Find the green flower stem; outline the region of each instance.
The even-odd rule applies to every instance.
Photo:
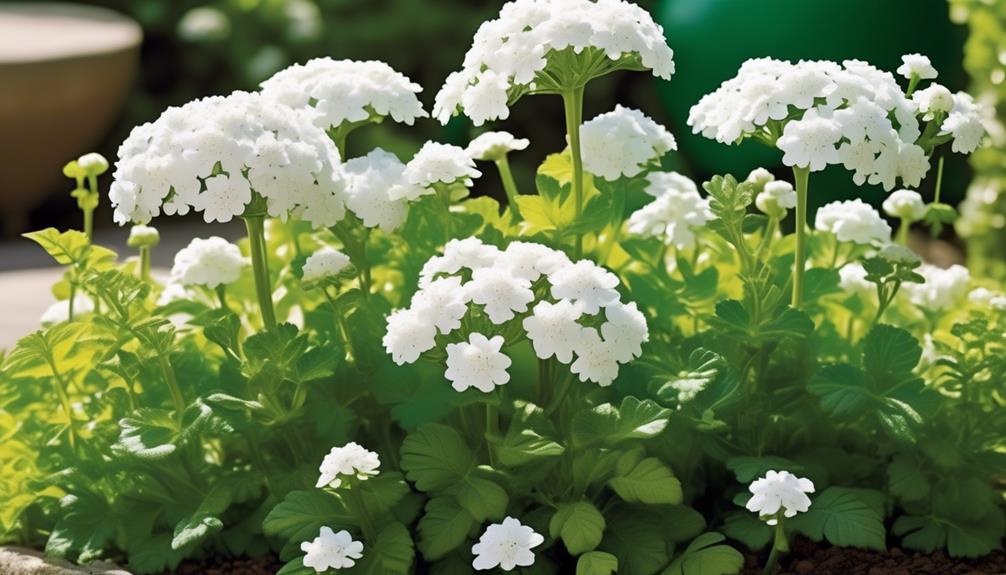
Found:
[[[575,221],[579,221],[582,215],[585,200],[584,183],[580,138],[580,126],[582,122],[584,88],[582,86],[562,92],[567,133],[571,156],[572,168],[572,190],[574,195],[575,209]],[[583,250],[583,238],[581,233],[576,234],[574,257],[581,258]]]
[[[140,279],[145,282],[148,282],[150,278],[151,260],[151,250],[150,246],[142,246],[139,248],[140,262]]]
[[[766,224],[761,241],[756,252],[756,259],[759,261],[763,261],[765,256],[778,228],[779,218],[768,216],[768,221]]]
[[[944,157],[942,156],[938,160],[937,176],[935,184],[935,190],[934,203],[940,203],[940,199],[942,183],[944,163]]]
[[[777,516],[777,523],[775,527],[775,533],[773,545],[770,555],[762,572],[762,575],[771,575],[775,572],[775,568],[778,562],[780,555],[789,551],[789,546],[783,526],[783,517],[781,511]]]
[[[369,514],[364,500],[359,492],[355,489],[356,485],[351,485],[340,491],[346,495],[345,500],[353,512],[353,514],[359,522],[361,530],[365,539],[369,541],[375,541],[377,534]]]
[[[159,351],[157,355],[160,368],[164,379],[170,393],[176,414],[180,421],[186,408],[184,399],[173,370],[166,355]]]
[[[273,307],[272,294],[265,243],[264,220],[264,215],[246,215],[244,218],[248,235],[256,290],[264,326],[268,329],[274,328],[277,324]]]
[[[216,287],[215,291],[219,301],[220,305],[223,310],[231,311],[226,298],[226,284],[221,284]]]
[[[797,200],[796,205],[796,244],[793,279],[792,307],[799,309],[803,303],[803,291],[806,262],[806,236],[809,168],[794,167],[794,174],[796,185]]]
[[[902,245],[908,245],[908,237],[909,229],[911,224],[908,218],[901,218],[900,223],[895,239],[896,243]]]
[[[68,419],[69,441],[71,448],[75,448],[76,438],[78,434],[77,428],[67,390],[67,384],[62,374],[59,370],[50,353],[47,357],[50,369],[53,375],[54,386],[62,407]]]
[[[512,212],[517,219],[521,219],[518,202],[516,200],[519,195],[518,189],[510,167],[507,155],[503,154],[495,161],[508,202]]]

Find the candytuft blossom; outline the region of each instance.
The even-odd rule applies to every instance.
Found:
[[[505,339],[498,335],[490,339],[479,333],[471,333],[468,342],[454,343],[446,345],[447,356],[445,376],[451,382],[454,389],[460,392],[472,387],[486,393],[493,391],[495,387],[506,384],[509,380],[509,375],[506,370],[511,364],[511,359],[500,351]]]
[[[261,84],[264,96],[296,109],[305,111],[317,127],[327,130],[344,124],[379,120],[389,116],[396,122],[412,125],[416,119],[429,116],[416,96],[423,88],[384,62],[376,61],[335,60],[326,57],[309,60],[304,64],[295,64],[277,73]]]
[[[473,386],[486,392],[510,380],[505,370],[511,363],[505,353],[507,344],[524,332],[539,359],[555,358],[583,380],[608,386],[618,375],[619,365],[638,357],[649,335],[646,318],[634,303],[621,303],[617,276],[588,260],[573,262],[562,252],[534,242],[512,242],[503,251],[474,237],[449,241],[443,255],[430,257],[420,273],[419,286],[408,307],[393,312],[388,318],[384,346],[397,364],[412,363],[428,350],[442,348],[429,358],[448,356],[445,376],[459,392]]]
[[[399,160],[397,156],[380,148],[376,148],[365,156],[348,160],[344,166],[346,201],[347,207],[362,220],[364,226],[370,228],[378,227],[386,233],[392,232],[404,223],[408,213],[408,202],[433,191],[407,181],[405,177],[406,165]]]
[[[493,131],[483,133],[471,141],[466,148],[469,155],[475,160],[488,161],[496,161],[512,151],[517,151],[527,149],[530,140],[515,137],[507,131]]]
[[[320,474],[316,484],[317,488],[328,487],[336,489],[340,487],[344,479],[355,478],[362,481],[378,474],[380,463],[378,454],[368,450],[353,441],[341,447],[333,447],[325,457],[319,468]]]
[[[933,67],[929,58],[923,55],[915,53],[916,54],[907,54],[902,56],[902,64],[896,70],[898,74],[908,79],[915,77],[919,79],[935,79],[938,75],[937,70]]]
[[[268,215],[284,218],[293,210],[299,210],[300,216],[317,227],[332,225],[343,217],[345,197],[338,152],[329,137],[305,117],[291,108],[266,99],[259,94],[236,92],[226,97],[216,96],[193,101],[181,107],[168,108],[156,121],[136,127],[120,147],[114,177],[109,193],[116,223],[146,223],[161,213],[183,215],[192,210],[203,212],[204,220],[225,222],[243,215],[256,197],[264,198]]]
[[[922,197],[918,192],[912,190],[903,189],[892,192],[884,201],[882,206],[887,215],[912,222],[918,221],[924,218],[927,211],[927,207]]]
[[[946,269],[928,264],[923,264],[915,271],[925,278],[925,283],[907,283],[902,286],[911,303],[928,311],[937,311],[949,309],[961,303],[968,294],[971,278],[970,272],[966,267],[955,264]]]
[[[638,110],[617,105],[613,111],[601,114],[581,125],[580,132],[583,164],[586,171],[610,181],[615,180],[622,176],[630,177],[639,174],[649,164],[656,161],[668,151],[677,149],[676,141],[669,131]]]
[[[787,518],[795,517],[798,513],[807,511],[811,507],[811,502],[807,494],[815,492],[814,484],[809,479],[797,477],[787,471],[775,471],[769,470],[764,477],[754,480],[749,487],[752,497],[747,501],[746,508],[750,511],[758,513],[760,517],[767,519],[768,525],[776,525],[778,521],[778,516],[780,512]]]
[[[309,256],[306,260],[303,267],[303,282],[313,282],[336,277],[350,264],[350,260],[348,256],[339,250],[327,246],[318,250]]]
[[[656,237],[669,245],[673,245],[679,249],[689,249],[695,246],[694,229],[703,226],[713,217],[708,200],[701,197],[694,182],[686,177],[676,173],[655,172],[648,175],[649,184],[646,189],[649,194],[655,196],[655,200],[644,206],[631,215],[627,224],[629,233],[643,237]]]
[[[171,282],[186,286],[200,285],[211,289],[237,281],[247,263],[237,246],[220,237],[213,236],[205,239],[195,238],[184,248],[177,253],[170,274]]]
[[[885,244],[891,242],[891,229],[889,225],[873,207],[857,198],[853,200],[832,202],[818,209],[815,221],[815,230],[833,233],[840,242],[853,242],[859,244],[870,244],[874,243]]]
[[[427,141],[407,165],[404,171],[405,180],[410,184],[418,189],[429,188],[437,184],[450,184],[458,182],[470,187],[474,179],[481,176],[481,172],[477,170],[471,157],[464,149],[457,146]],[[402,195],[411,200],[419,195]]]
[[[317,573],[323,573],[330,569],[336,570],[353,567],[356,560],[362,559],[363,543],[353,540],[351,534],[345,530],[334,532],[328,526],[322,526],[318,537],[310,541],[302,542],[300,548],[305,554],[303,561],[304,566],[314,569]]]
[[[502,523],[489,525],[480,537],[479,542],[472,547],[472,552],[475,556],[472,566],[477,570],[486,570],[498,567],[504,571],[510,571],[517,567],[528,567],[534,564],[535,556],[531,550],[544,542],[544,537],[536,532],[530,527],[521,524],[519,520],[509,516],[504,519]]]
[[[528,91],[557,93],[564,86],[557,86],[555,81],[577,72],[595,77],[620,69],[649,69],[657,76],[668,80],[674,71],[673,52],[666,44],[662,29],[644,9],[624,0],[514,0],[503,5],[498,18],[484,22],[476,33],[461,70],[450,74],[436,97],[433,115],[444,124],[462,108],[476,126],[491,120],[508,118],[508,104]]]

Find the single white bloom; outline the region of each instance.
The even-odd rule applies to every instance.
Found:
[[[484,243],[478,238],[473,236],[465,239],[452,239],[445,246],[443,256],[434,256],[425,263],[420,273],[420,287],[424,286],[441,274],[455,274],[463,268],[473,271],[482,268],[495,266],[502,253],[497,247]]]
[[[511,364],[511,359],[500,351],[505,339],[498,335],[490,339],[479,333],[471,333],[468,342],[454,343],[446,345],[447,358],[445,376],[452,383],[452,387],[460,393],[472,387],[486,393],[508,382],[510,377],[506,370]]]
[[[496,119],[503,120],[509,117],[508,98],[508,80],[507,76],[488,69],[479,76],[478,81],[464,92],[461,99],[461,103],[472,122],[476,126],[481,126],[487,121]]]
[[[392,312],[387,319],[387,330],[383,338],[382,342],[386,350],[392,357],[396,364],[412,363],[416,361],[422,353],[434,347],[436,334],[436,326],[417,310],[411,309],[402,309]]]
[[[326,246],[316,251],[307,258],[303,267],[303,282],[309,282],[318,281],[326,278],[338,276],[350,263],[349,257],[339,250]]]
[[[406,181],[410,184],[426,188],[430,187],[437,183],[449,184],[460,181],[466,186],[471,186],[474,178],[481,176],[481,172],[475,168],[474,162],[465,150],[457,146],[428,141],[407,164],[404,173]]]
[[[764,184],[762,192],[757,195],[755,199],[756,207],[765,214],[778,219],[785,217],[787,210],[795,208],[797,200],[797,196],[792,184],[783,180],[774,180]]]
[[[745,181],[751,183],[753,183],[759,186],[763,186],[766,184],[775,180],[774,175],[766,169],[762,167],[758,167],[750,172]]]
[[[775,471],[769,470],[764,477],[754,480],[749,487],[752,496],[746,504],[746,508],[764,518],[772,517],[766,521],[770,525],[776,525],[778,521],[777,514],[781,511],[785,517],[790,518],[795,517],[798,513],[807,511],[811,505],[811,501],[806,494],[815,492],[814,484],[808,479],[798,477],[786,471]]]
[[[867,273],[863,266],[857,262],[850,262],[840,268],[839,273],[840,279],[839,286],[843,292],[858,295],[869,300],[877,292],[877,288],[875,284],[866,280]]]
[[[581,125],[580,132],[583,166],[586,171],[610,181],[615,180],[622,176],[632,177],[638,174],[651,162],[657,160],[667,152],[677,148],[674,138],[665,128],[637,110],[616,105],[613,111],[601,114]],[[614,147],[611,142],[619,142]]]
[[[921,263],[921,257],[908,247],[897,244],[889,244],[880,249],[879,256],[892,263],[916,266]]]
[[[921,195],[916,191],[905,189],[893,191],[884,201],[882,206],[887,215],[909,221],[914,222],[921,220],[925,215],[927,211],[927,207]]]
[[[971,277],[968,269],[960,265],[954,265],[945,269],[928,264],[923,264],[916,271],[925,278],[925,284],[907,283],[902,286],[902,290],[907,294],[910,302],[928,311],[938,311],[950,309],[960,304],[969,292]]]
[[[467,147],[467,151],[473,159],[485,161],[496,161],[502,158],[512,151],[525,150],[529,144],[529,140],[521,138],[516,138],[508,132],[502,131],[492,131],[483,133],[471,141]]]
[[[216,8],[209,6],[198,6],[187,11],[178,22],[176,29],[178,36],[184,40],[191,42],[199,42],[223,40],[227,38],[231,31],[230,20],[227,14]]]
[[[954,98],[952,93],[945,87],[939,84],[934,83],[924,89],[915,91],[912,95],[912,99],[918,106],[919,112],[923,113],[923,120],[929,121],[934,117],[936,113],[949,113],[954,107]]]
[[[339,154],[332,140],[305,115],[256,93],[235,92],[225,97],[216,96],[193,101],[181,107],[168,108],[155,122],[135,127],[119,149],[114,178],[109,194],[117,223],[146,223],[161,212],[182,215],[191,210],[202,211],[205,221],[226,221],[243,215],[255,191],[264,198],[269,215],[284,218],[294,211],[317,227],[333,225],[343,217],[345,197]]]
[[[70,299],[58,301],[52,304],[44,311],[39,320],[42,327],[50,327],[64,322],[69,321],[69,315]],[[94,304],[90,297],[83,294],[76,294],[73,299],[74,315],[74,319],[78,320],[91,314],[94,310]]]
[[[510,571],[517,567],[528,567],[534,564],[535,556],[531,550],[544,542],[544,537],[536,532],[530,527],[521,524],[517,519],[508,516],[499,524],[490,524],[481,536],[478,543],[472,547],[472,552],[475,556],[472,567],[477,570],[486,570],[498,567],[505,571]]]
[[[985,307],[1001,311],[1006,309],[1006,294],[999,291],[993,291],[983,287],[978,287],[971,291],[968,296],[969,301],[974,304],[981,307]]]
[[[548,276],[551,286],[551,295],[557,299],[568,299],[581,304],[584,312],[591,315],[596,314],[600,308],[611,304],[619,299],[619,293],[615,288],[619,282],[618,278],[612,273],[588,260],[581,260],[568,266],[563,267]]]
[[[200,285],[213,289],[218,286],[233,283],[240,278],[241,272],[247,263],[238,247],[223,238],[214,236],[206,239],[195,238],[184,248],[177,253],[170,273],[171,281],[185,286]]]
[[[788,122],[783,130],[783,134],[777,141],[778,148],[784,152],[783,163],[788,166],[807,168],[811,171],[820,171],[830,164],[839,163],[836,145],[842,137],[842,129],[833,119],[821,116],[813,109],[805,114],[803,119]]]
[[[959,92],[953,95],[954,106],[941,126],[940,135],[949,134],[953,135],[952,151],[967,154],[973,152],[978,146],[985,133],[985,129],[982,120],[982,111],[979,105],[970,94]]]
[[[915,53],[916,54],[906,54],[901,57],[903,64],[896,69],[898,74],[905,78],[910,79],[914,76],[924,80],[929,79],[935,79],[938,75],[938,73],[927,56]]]
[[[326,57],[313,59],[303,64],[295,64],[278,72],[261,84],[264,96],[296,109],[304,111],[314,124],[323,129],[336,128],[345,123],[363,121],[390,116],[394,121],[412,125],[416,118],[428,117],[417,95],[423,88],[384,62],[374,61],[335,60]]]
[[[832,202],[818,209],[815,220],[815,230],[833,233],[840,242],[852,242],[860,244],[878,243],[883,244],[890,243],[891,237],[891,229],[889,225],[873,207],[857,198],[853,200]]]
[[[77,159],[77,163],[80,168],[89,173],[95,175],[99,175],[107,171],[109,164],[106,158],[102,155],[96,152],[93,152],[82,155]]]
[[[433,325],[443,334],[447,334],[461,326],[461,321],[468,309],[467,303],[468,299],[467,291],[461,283],[461,278],[454,276],[450,276],[434,280],[421,288],[412,299],[411,309],[415,311],[420,319]]]
[[[346,184],[347,207],[363,221],[364,226],[371,228],[379,227],[387,233],[392,232],[405,222],[407,215],[409,202],[433,191],[426,188],[408,183],[404,178],[405,165],[395,155],[380,148],[376,148],[363,157],[354,158],[346,162],[344,169]]]
[[[502,254],[499,260],[502,265],[508,268],[514,276],[534,282],[544,273],[550,273],[553,269],[555,259],[565,255],[544,245],[532,242],[514,241],[509,244]]]
[[[576,360],[571,364],[570,369],[572,373],[578,375],[581,382],[591,381],[605,387],[611,384],[617,376],[619,367],[618,358],[625,350],[616,348],[616,343],[603,340],[595,328],[582,328],[582,334],[577,340],[577,344],[575,348]]]
[[[646,319],[643,313],[639,311],[635,302],[626,304],[620,302],[605,307],[606,322],[600,326],[600,330],[603,340],[612,348],[615,359],[621,363],[625,363],[641,355],[642,351],[641,345],[649,340],[649,333]]]
[[[907,187],[918,187],[930,167],[929,160],[923,147],[910,143],[905,143],[895,138],[892,144],[883,147],[873,166],[874,172],[867,180],[872,184],[880,184],[888,191],[894,188],[896,179],[900,178]]]
[[[554,356],[560,363],[569,364],[572,360],[574,351],[579,348],[584,331],[578,321],[582,314],[582,308],[568,300],[560,300],[554,304],[542,300],[533,307],[533,314],[523,320],[522,325],[532,343],[536,356],[541,359],[547,359]]]
[[[317,488],[329,487],[334,488],[339,488],[344,480],[339,476],[354,477],[362,481],[378,474],[380,463],[378,454],[368,450],[353,441],[341,447],[333,447],[323,460],[319,468],[319,478],[316,484]]]
[[[644,237],[656,237],[662,239],[666,244],[673,245],[680,249],[691,249],[695,243],[694,229],[702,226],[713,217],[708,201],[700,196],[694,182],[676,173],[654,173],[647,176],[650,183],[646,190],[651,195],[655,195],[656,199],[632,214],[628,221],[628,230],[632,234]]]
[[[308,542],[302,542],[300,548],[305,554],[303,564],[307,567],[313,568],[317,573],[323,573],[330,569],[340,569],[353,567],[356,560],[362,559],[363,543],[353,540],[351,535],[347,530],[342,530],[336,533],[326,526],[322,526],[318,537]]]
[[[155,303],[158,306],[164,306],[176,301],[187,300],[191,299],[193,295],[188,288],[181,284],[173,281],[169,281],[164,286]]]
[[[535,299],[530,280],[515,276],[507,267],[486,267],[475,270],[472,275],[472,281],[465,285],[468,296],[473,303],[483,305],[485,312],[494,324],[501,324],[514,318],[515,313],[523,313],[528,309],[528,305]]]

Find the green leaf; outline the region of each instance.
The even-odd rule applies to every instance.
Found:
[[[749,484],[755,479],[762,476],[769,470],[786,470],[794,473],[804,470],[803,466],[783,457],[769,456],[752,457],[748,456],[736,456],[728,458],[725,465],[733,472],[738,483],[743,484]]]
[[[884,550],[886,537],[882,513],[862,497],[860,490],[838,487],[829,487],[813,498],[810,510],[791,520],[789,524],[799,532],[816,541],[826,540],[836,546],[856,547],[879,550]]]
[[[497,459],[503,466],[514,467],[562,455],[565,451],[565,447],[543,434],[546,430],[551,433],[556,432],[550,423],[544,416],[542,409],[531,403],[518,403],[506,435],[501,440],[497,436],[488,438],[495,449]]]
[[[625,501],[631,503],[658,504],[677,504],[682,502],[683,495],[680,482],[669,468],[655,457],[642,458],[640,451],[633,451],[623,455],[616,466],[615,477],[609,480],[609,486]]]
[[[418,546],[424,557],[430,561],[441,559],[451,551],[461,546],[465,541],[472,530],[477,524],[471,514],[456,503],[452,497],[440,496],[431,499],[426,505],[424,514],[417,526],[419,537]]]
[[[574,416],[572,433],[573,443],[580,447],[596,443],[603,443],[613,445],[628,439],[642,439],[654,437],[665,429],[671,412],[651,400],[640,400],[631,396],[624,398],[618,409],[609,403],[602,404],[588,411],[581,411]]]
[[[178,447],[190,439],[198,437],[200,432],[210,421],[212,413],[209,407],[198,400],[185,411],[180,423],[174,413],[166,410],[154,408],[141,408],[119,421],[120,435],[114,449],[121,453],[126,453],[142,459],[162,459],[175,452]]]
[[[576,569],[576,575],[610,575],[616,572],[618,568],[618,561],[617,557],[609,553],[598,551],[591,551],[581,555],[578,559]]]
[[[667,565],[669,560],[668,545],[663,534],[665,527],[654,514],[644,514],[635,509],[618,509],[609,514],[607,530],[600,549],[616,556],[619,563],[619,572],[634,575],[654,575]]]
[[[293,369],[300,358],[307,350],[309,343],[306,335],[300,334],[298,329],[294,324],[284,323],[270,329],[258,332],[245,340],[243,347],[250,376],[264,369],[266,365],[271,365],[281,371]]]
[[[84,233],[76,230],[68,230],[63,232],[51,227],[43,230],[23,234],[23,237],[30,239],[38,244],[60,265],[74,265],[88,263],[97,263],[114,261],[115,253],[103,247],[92,245]]]
[[[742,554],[728,545],[718,544],[725,540],[724,536],[718,533],[712,532],[703,534],[690,543],[683,553],[674,559],[669,568],[663,571],[663,575],[731,575],[739,573],[744,564],[744,559]]]
[[[744,544],[752,551],[757,551],[766,547],[773,538],[773,529],[751,513],[746,511],[729,513],[725,518],[722,529],[727,536]]]
[[[285,564],[276,575],[317,575],[317,571],[313,568],[308,568],[303,565],[303,557],[299,557]]]
[[[426,492],[446,489],[460,482],[471,470],[475,465],[475,459],[467,445],[461,437],[454,429],[438,423],[429,423],[418,428],[407,436],[403,443],[401,451],[401,466],[406,472],[407,478],[414,483],[419,490]]]
[[[595,549],[600,543],[603,537],[606,524],[604,518],[594,505],[586,501],[582,501],[574,503],[561,504],[549,522],[549,532],[553,539],[562,539],[569,553],[573,555],[578,555]]]
[[[176,525],[171,543],[171,549],[179,550],[194,544],[219,531],[224,527],[220,517],[229,507],[233,499],[233,492],[228,482],[216,484],[206,496],[195,511]]]
[[[294,543],[299,543],[317,537],[322,526],[327,526],[335,530],[355,527],[357,521],[346,507],[339,496],[324,490],[291,491],[280,504],[275,506],[263,521],[263,530],[266,535],[277,536]]]
[[[921,357],[922,349],[915,337],[903,329],[888,325],[880,324],[873,328],[863,340],[863,367],[877,382],[890,382],[889,385],[893,385],[913,376],[913,371]]]
[[[891,494],[903,501],[920,501],[926,499],[930,492],[930,486],[928,478],[917,461],[906,455],[897,455],[887,467],[888,483],[888,488]]]
[[[371,575],[406,575],[410,572],[414,557],[414,551],[413,542],[408,530],[403,524],[395,522],[388,525],[381,530],[373,544],[366,548],[364,557],[352,568],[346,571],[348,574]]]
[[[1002,510],[992,508],[978,521],[964,521],[930,515],[923,516],[903,515],[896,520],[892,528],[893,533],[902,537],[902,544],[906,548],[930,553],[945,546],[952,557],[980,557],[1000,548],[1005,526]]]
[[[487,520],[499,520],[504,517],[509,499],[506,491],[494,481],[473,475],[468,475],[463,478],[460,484],[455,487],[457,500],[462,507],[469,511],[476,521],[481,522]]]
[[[62,558],[74,555],[81,561],[88,561],[100,557],[102,552],[110,545],[116,526],[114,521],[108,521],[112,511],[103,497],[87,492],[82,492],[75,495],[67,495],[60,500],[60,516],[46,543],[45,550],[47,555]]]

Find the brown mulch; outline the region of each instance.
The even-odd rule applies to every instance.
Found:
[[[1006,552],[1000,551],[978,559],[963,559],[951,558],[941,551],[928,554],[892,548],[885,552],[869,551],[845,548],[821,547],[806,539],[798,538],[794,541],[792,551],[781,560],[775,575],[1006,575]],[[759,575],[766,555],[747,555],[745,568],[741,575]]]
[[[161,575],[274,575],[282,568],[283,563],[273,556],[255,559],[233,559],[211,558],[200,561],[184,561],[175,571],[167,572]]]

